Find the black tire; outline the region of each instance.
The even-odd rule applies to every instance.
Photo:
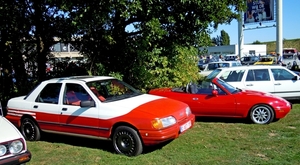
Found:
[[[142,153],[143,149],[143,146],[140,137],[137,132],[136,130],[127,126],[118,126],[114,132],[112,142],[113,140],[113,146],[115,150],[118,154],[123,154],[129,156],[136,156]]]
[[[40,140],[41,136],[41,133],[39,128],[36,123],[33,119],[29,118],[28,119],[27,117],[22,120],[20,130],[25,139],[29,141],[36,141]]]
[[[268,124],[273,121],[274,117],[274,113],[272,108],[270,106],[266,105],[257,105],[253,107],[250,112],[250,118],[253,123],[258,124]]]

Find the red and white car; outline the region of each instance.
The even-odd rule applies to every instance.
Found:
[[[3,116],[3,110],[2,112],[1,102],[0,104],[0,131],[1,129],[0,138],[0,163],[1,165],[6,164],[14,165],[15,164],[22,164],[30,161],[31,159],[31,154],[27,147],[26,141],[17,128]]]
[[[7,106],[8,113],[6,117],[19,128],[26,139],[32,141],[41,139],[41,131],[68,135],[112,140],[115,149],[117,153],[133,156],[139,155],[143,150],[143,146],[153,145],[174,139],[194,125],[195,118],[188,105],[182,102],[163,97],[140,93],[140,92],[124,82],[112,77],[98,76],[81,76],[77,77],[71,77],[51,79],[43,82],[39,85],[26,96],[22,96],[10,99]]]

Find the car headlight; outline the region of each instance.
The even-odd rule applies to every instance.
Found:
[[[190,107],[187,107],[186,110],[186,114],[188,117],[191,113],[191,111]]]
[[[7,150],[7,149],[5,145],[0,145],[0,156],[2,156],[6,154]]]
[[[23,149],[23,144],[21,140],[16,140],[12,142],[11,142],[9,146],[9,149],[10,153],[15,154],[21,152]]]
[[[172,116],[168,116],[170,117],[167,117],[159,119],[159,118],[152,120],[152,126],[156,129],[160,129],[168,127],[175,124],[176,123],[176,119]]]

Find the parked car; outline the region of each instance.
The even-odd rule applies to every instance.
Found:
[[[209,75],[211,72],[217,68],[224,67],[229,67],[242,66],[240,62],[238,61],[223,61],[221,62],[211,62],[206,65],[204,69],[200,71],[200,75],[205,76]]]
[[[283,66],[275,65],[253,65],[251,66],[246,66],[227,68],[219,68],[215,70],[209,75],[207,77],[208,79],[212,79],[216,77],[220,78],[232,85],[232,86],[243,89],[248,89],[266,92],[271,93],[278,96],[289,100],[296,99],[300,99],[300,84],[299,75]]]
[[[262,56],[258,61],[253,64],[255,65],[277,65],[277,57],[273,56]]]
[[[288,114],[292,107],[290,103],[284,99],[267,93],[250,90],[245,90],[239,89],[234,87],[219,78],[215,78],[211,80],[207,79],[198,84],[189,83],[186,87],[172,88],[167,88],[153,89],[148,92],[155,95],[163,96],[179,100],[186,103],[191,107],[192,113],[198,116],[226,117],[241,118],[250,118],[254,123],[259,124],[267,124],[273,121],[276,121],[284,117]]]
[[[241,58],[241,64],[244,65],[252,65],[256,62],[259,61],[259,57],[257,56],[245,56]]]
[[[225,61],[237,61],[239,59],[239,55],[233,54],[228,54],[226,55],[225,56]]]
[[[22,135],[16,127],[4,117],[4,114],[2,110],[1,101],[0,104],[0,128],[1,132],[0,139],[0,164],[2,165],[7,164],[11,165],[24,164],[32,159],[31,158],[31,152],[27,149],[27,145],[25,140]]]
[[[205,59],[200,59],[198,62],[197,67],[198,65],[199,70],[202,70],[206,67],[207,63]]]
[[[143,146],[153,145],[174,139],[192,127],[196,117],[192,114],[188,105],[182,102],[162,97],[147,94],[143,94],[124,82],[112,77],[98,76],[76,76],[78,77],[55,78],[43,82],[26,96],[22,96],[10,99],[7,106],[8,113],[7,118],[15,125],[20,128],[21,132],[27,140],[33,141],[41,139],[41,131],[90,138],[94,138],[112,140],[113,146],[117,153],[132,156],[139,155],[143,150]]]

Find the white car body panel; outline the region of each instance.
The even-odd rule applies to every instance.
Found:
[[[253,65],[249,66],[234,67],[228,68],[220,68],[217,70],[221,70],[215,77],[221,78],[224,73],[229,72],[244,70],[245,71],[241,80],[233,82],[227,81],[223,79],[223,80],[227,82],[231,85],[238,88],[243,89],[247,89],[260,91],[274,94],[274,95],[288,99],[300,99],[300,77],[292,71],[286,68],[281,66],[263,65]],[[269,76],[269,80],[250,81],[246,81],[247,73],[248,75],[248,70],[266,70],[264,69],[268,69]],[[273,74],[272,70],[277,70],[275,69],[283,70],[281,71],[285,71],[291,76],[297,77],[296,78],[296,80],[289,79],[285,80],[276,80]],[[212,75],[218,73],[216,72],[209,75],[207,76],[211,78]]]

